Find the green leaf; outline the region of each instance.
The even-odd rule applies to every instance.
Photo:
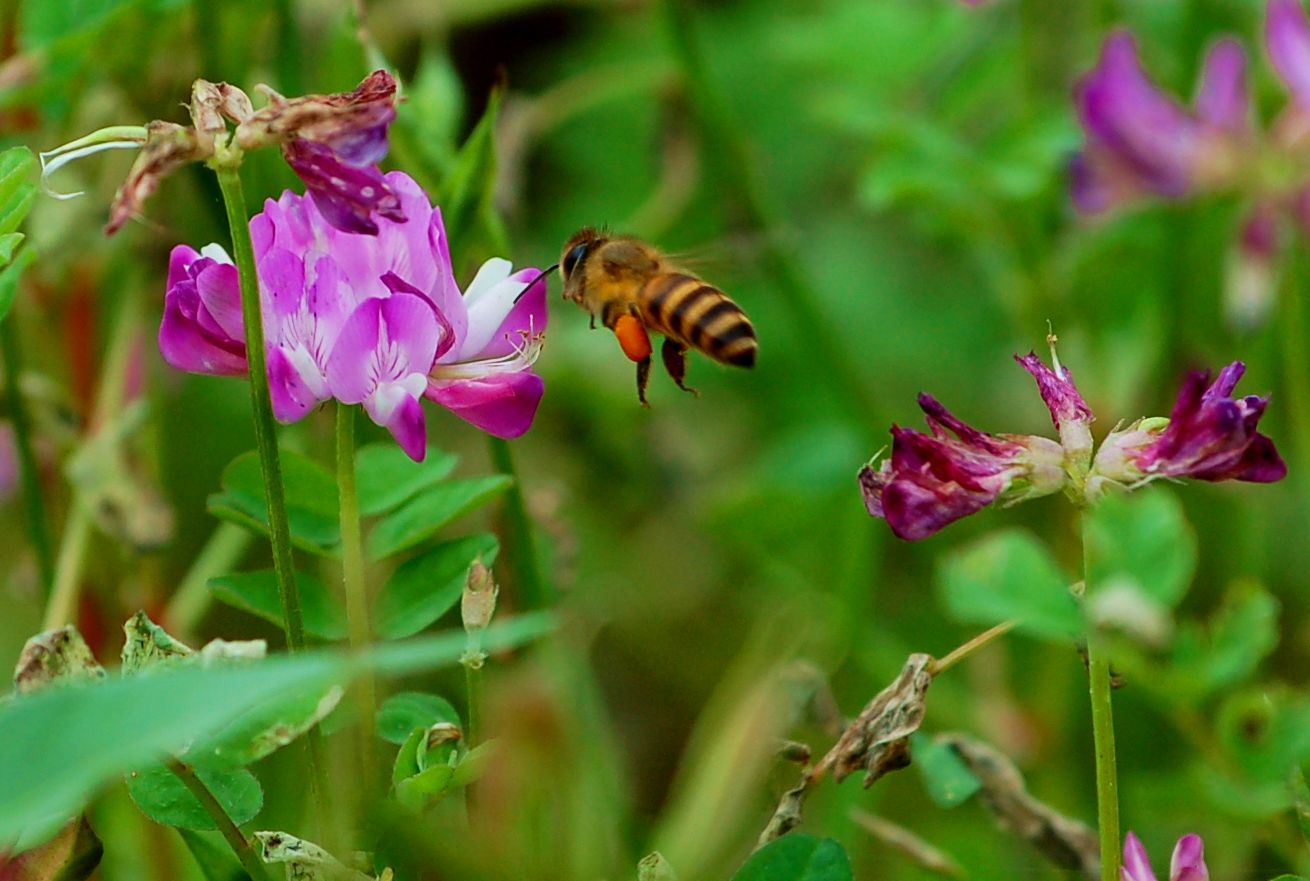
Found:
[[[981,783],[955,751],[935,739],[916,733],[911,738],[913,765],[918,771],[929,796],[940,808],[952,808],[965,802],[981,788]]]
[[[458,712],[445,698],[435,695],[417,692],[404,692],[390,696],[378,709],[375,721],[376,732],[382,740],[395,744],[404,744],[416,728],[426,729],[438,722],[448,722],[457,726],[461,724]]]
[[[754,853],[733,877],[733,881],[849,881],[853,877],[849,860],[843,848],[833,839],[821,839],[801,834],[790,834],[777,839]]]
[[[426,491],[376,524],[368,539],[369,557],[374,560],[380,560],[419,544],[450,523],[484,505],[511,485],[512,480],[503,474],[442,483]]]
[[[188,748],[185,757],[187,762],[207,767],[240,768],[259,760],[295,740],[328,714],[337,706],[343,693],[339,686],[334,685],[319,689],[310,689],[286,693],[258,710],[245,714],[213,734],[204,737]]]
[[[16,298],[19,280],[22,273],[34,260],[34,252],[30,247],[19,251],[17,256],[12,263],[0,270],[0,320],[4,320],[11,309]]]
[[[439,544],[400,565],[383,587],[377,598],[374,615],[376,631],[386,639],[396,639],[417,633],[429,626],[459,602],[471,564],[480,557],[485,565],[492,565],[499,551],[496,537],[488,533],[479,533]]]
[[[16,232],[12,232],[4,234],[0,234],[0,267],[7,266],[12,260],[17,249],[21,244],[25,238],[24,234]]]
[[[396,783],[394,788],[397,801],[411,808],[420,809],[446,793],[450,787],[455,769],[448,765],[434,765],[414,775],[403,779]]]
[[[140,810],[150,819],[161,824],[196,831],[217,830],[214,820],[180,779],[163,765],[152,765],[142,770],[129,772],[126,778],[129,794]],[[241,825],[255,819],[263,805],[263,792],[257,779],[247,770],[220,771],[198,768],[194,771],[236,824]]]
[[[1196,538],[1175,495],[1155,486],[1150,492],[1116,493],[1105,496],[1086,516],[1084,531],[1088,563],[1087,586],[1089,600],[1107,590],[1128,588],[1167,609],[1173,609],[1186,593],[1195,570],[1197,554]]]
[[[177,831],[193,857],[205,881],[249,881],[249,877],[234,855],[230,847],[218,836],[179,828]]]
[[[937,584],[950,614],[962,622],[992,625],[1012,619],[1018,621],[1021,628],[1036,636],[1063,641],[1082,633],[1082,618],[1065,577],[1042,545],[1028,533],[1020,530],[1006,530],[989,535],[950,556],[938,569]]]
[[[15,232],[25,219],[34,203],[36,195],[35,188],[30,185],[25,185],[7,199],[0,203],[0,234],[11,234]]]
[[[1310,698],[1284,689],[1262,687],[1235,694],[1228,698],[1219,709],[1217,727],[1220,741],[1244,772],[1255,782],[1281,785],[1290,803],[1292,797],[1287,783],[1292,772],[1310,758]]]
[[[394,442],[382,442],[361,447],[356,454],[356,470],[360,513],[365,516],[374,516],[389,511],[448,476],[457,462],[457,457],[450,453],[429,449],[423,462],[416,463]]]
[[[55,832],[97,788],[119,775],[173,753],[206,734],[234,724],[240,717],[277,705],[286,694],[318,693],[364,669],[387,675],[406,675],[455,663],[465,650],[466,636],[462,630],[374,647],[366,656],[354,657],[341,652],[315,651],[271,658],[261,663],[204,668],[197,666],[164,667],[147,675],[105,681],[94,685],[44,689],[0,704],[0,780],[4,781],[4,798],[0,800],[0,841],[9,842]],[[536,639],[553,628],[554,620],[549,614],[531,614],[493,623],[483,635],[484,648],[491,652]]]
[[[1202,697],[1245,680],[1256,671],[1260,663],[1276,647],[1278,640],[1277,623],[1279,602],[1255,581],[1239,581],[1229,589],[1221,606],[1211,618],[1207,629],[1192,623],[1181,628],[1175,642],[1171,673],[1177,673],[1176,690]]]
[[[304,456],[289,450],[280,450],[280,457],[286,500],[288,520],[293,544],[305,551],[321,555],[333,553],[340,540],[337,482],[326,469]],[[222,492],[209,496],[208,509],[215,516],[250,528],[265,535],[269,534],[268,517],[261,467],[257,452],[251,451],[235,458],[225,469],[221,478]]]
[[[0,265],[8,264],[22,237],[14,238],[17,229],[25,218],[35,199],[35,186],[29,181],[36,164],[36,158],[30,150],[22,146],[11,148],[0,154],[0,236],[7,240]]]
[[[155,668],[172,663],[182,662],[195,657],[195,650],[173,637],[148,617],[144,611],[139,611],[124,624],[125,641],[121,654],[121,670],[124,675],[134,675],[148,668]]]
[[[393,766],[392,781],[393,785],[398,785],[402,780],[420,773],[422,769],[418,763],[418,751],[420,744],[426,740],[428,732],[424,729],[414,728],[400,746]]]
[[[473,228],[483,207],[491,204],[495,182],[496,156],[494,133],[503,90],[495,87],[490,94],[485,112],[461,148],[451,172],[444,183],[440,200],[444,224],[452,240],[461,241]]]
[[[282,604],[274,570],[261,570],[252,572],[224,574],[210,579],[207,583],[215,598],[231,606],[255,615],[279,626],[283,626]],[[321,580],[311,574],[297,571],[294,576],[299,589],[305,632],[320,639],[332,641],[344,638],[347,632],[344,614],[335,598]]]

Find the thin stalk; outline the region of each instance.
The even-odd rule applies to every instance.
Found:
[[[1121,852],[1116,753],[1113,723],[1110,667],[1108,658],[1104,655],[1096,633],[1090,633],[1087,644],[1087,654],[1094,744],[1101,870],[1102,881],[1120,881]],[[1091,568],[1087,558],[1089,545],[1084,527],[1083,541],[1085,589],[1090,589],[1089,581]]]
[[[196,774],[192,768],[179,761],[169,761],[167,767],[186,787],[195,797],[214,822],[227,843],[232,849],[252,881],[263,881],[267,878],[262,861],[249,841],[206,785]]]
[[[253,420],[268,510],[273,563],[281,601],[287,648],[293,654],[304,649],[305,639],[299,592],[295,579],[284,489],[267,376],[264,333],[257,273],[244,194],[239,174],[239,164],[215,163],[211,165],[218,179],[233,245],[233,257],[239,274]],[[320,729],[316,726],[307,733],[306,749],[311,799],[320,825],[327,815],[326,757]]]
[[[342,539],[342,568],[349,639],[352,650],[362,652],[367,650],[372,640],[364,566],[355,462],[355,408],[338,402],[336,414],[336,462],[339,499],[340,528]],[[362,722],[361,742],[362,779],[369,788],[373,785],[376,763],[374,754],[371,723],[376,709],[376,687],[372,675],[365,673],[353,687]]]
[[[482,679],[482,664],[479,660],[477,664],[469,663],[464,664],[465,672],[467,699],[467,730],[464,734],[466,744],[471,748],[479,744],[481,740],[483,728],[482,721],[483,688]]]
[[[305,644],[300,598],[295,580],[283,482],[267,377],[263,327],[257,273],[248,224],[249,220],[239,173],[236,167],[216,165],[215,169],[222,194],[233,245],[233,256],[239,274],[254,426],[268,509],[274,569],[280,593],[287,646],[292,653],[301,651]]]
[[[521,612],[549,607],[553,599],[553,592],[545,580],[540,569],[531,524],[510,446],[506,440],[488,435],[489,451],[496,471],[511,478],[513,482],[506,494],[504,505],[505,529],[505,557],[508,561]]]
[[[1310,339],[1306,329],[1306,305],[1301,288],[1307,277],[1307,260],[1303,257],[1296,260],[1283,285],[1282,298],[1283,314],[1278,322],[1280,351],[1279,358],[1283,375],[1283,387],[1286,400],[1281,402],[1289,411],[1295,451],[1301,473],[1295,478],[1301,481],[1310,481],[1310,377],[1307,373],[1306,347]]]
[[[93,529],[93,518],[85,494],[75,485],[55,564],[50,593],[43,622],[43,629],[53,629],[75,621],[87,551]],[[90,423],[90,432],[99,431],[109,419],[123,408],[125,394],[125,380],[131,361],[131,353],[136,331],[136,300],[130,295],[125,297],[112,334]]]
[[[973,653],[989,644],[1007,633],[1017,625],[1017,621],[1011,620],[996,625],[964,643],[941,658],[933,661],[928,668],[928,672],[934,677],[948,670]]]
[[[826,317],[815,292],[775,237],[783,216],[759,181],[750,148],[740,134],[746,128],[737,124],[722,93],[707,72],[704,53],[697,38],[689,0],[664,0],[660,7],[675,60],[679,64],[691,104],[719,179],[726,181],[751,224],[763,233],[762,253],[765,270],[784,294],[783,301],[798,335],[810,341],[810,351],[820,371],[843,393],[839,398],[850,416],[862,425],[876,412],[876,403],[854,360],[833,329],[838,323]]]
[[[25,525],[36,557],[41,587],[47,598],[52,588],[54,571],[52,551],[47,518],[32,441],[30,417],[20,387],[22,355],[12,314],[7,320],[0,320],[0,356],[3,360],[3,372],[11,422],[19,466]]]

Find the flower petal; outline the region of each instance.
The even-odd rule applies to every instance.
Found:
[[[468,305],[469,315],[468,333],[458,355],[460,360],[481,359],[507,356],[522,347],[525,335],[540,335],[546,328],[548,316],[546,304],[546,280],[536,267],[526,267],[505,278]],[[533,287],[524,291],[529,282]]]
[[[1214,44],[1208,52],[1202,69],[1201,80],[1195,104],[1197,116],[1201,121],[1217,129],[1244,136],[1249,130],[1251,105],[1246,76],[1246,57],[1242,46],[1233,39],[1222,39]]]
[[[1123,863],[1121,869],[1121,881],[1156,881],[1154,874],[1150,866],[1147,854],[1143,845],[1134,833],[1130,831],[1125,835],[1123,850]]]
[[[1297,102],[1303,106],[1310,107],[1310,23],[1299,0],[1269,0],[1266,9],[1265,39],[1271,63]]]
[[[392,384],[379,389],[379,394],[372,395],[364,401],[365,408],[374,422],[387,428],[404,452],[415,461],[422,461],[426,453],[426,434],[425,415],[419,400],[411,396],[397,384]]]
[[[1208,870],[1204,861],[1204,847],[1201,837],[1195,834],[1188,834],[1178,840],[1171,858],[1170,881],[1208,881],[1209,877]]]
[[[381,308],[384,301],[380,298],[371,298],[360,304],[347,319],[338,335],[327,362],[326,377],[333,396],[345,403],[362,403],[376,388],[376,378],[369,374],[377,349],[381,324]]]
[[[513,438],[523,435],[530,427],[544,391],[544,383],[539,376],[526,372],[496,374],[477,380],[434,380],[429,383],[426,396],[476,427],[498,437]]]
[[[285,423],[296,422],[329,396],[315,394],[314,385],[322,386],[317,376],[318,367],[307,358],[296,359],[294,354],[280,348],[271,348],[267,355],[267,369],[273,414],[278,421]]]

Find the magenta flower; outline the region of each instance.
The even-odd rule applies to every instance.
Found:
[[[1132,484],[1163,477],[1190,477],[1206,481],[1235,480],[1266,483],[1281,480],[1286,474],[1286,466],[1271,439],[1255,430],[1269,398],[1251,395],[1238,399],[1230,397],[1246,366],[1240,361],[1226,366],[1212,384],[1209,371],[1192,373],[1187,377],[1168,421],[1143,420],[1108,436],[1096,458],[1095,472],[1117,482]]]
[[[1235,151],[1249,136],[1250,100],[1246,83],[1245,56],[1241,46],[1229,39],[1215,43],[1206,58],[1194,110],[1190,113],[1152,83],[1141,66],[1133,36],[1121,31],[1111,34],[1104,43],[1098,65],[1079,82],[1074,93],[1078,114],[1086,135],[1085,149],[1074,157],[1071,168],[1072,196],[1077,209],[1091,214],[1105,211],[1146,193],[1168,198],[1181,198],[1200,185],[1214,183],[1232,173]]]
[[[1286,475],[1286,468],[1271,439],[1255,431],[1268,399],[1252,395],[1235,401],[1230,396],[1245,367],[1238,361],[1226,367],[1212,385],[1208,373],[1191,374],[1169,418],[1140,419],[1125,429],[1112,432],[1092,458],[1091,413],[1064,366],[1047,367],[1034,353],[1014,357],[1034,378],[1060,435],[1060,442],[1036,436],[984,433],[960,421],[928,394],[918,396],[932,432],[928,435],[893,425],[893,454],[876,469],[869,463],[858,474],[868,513],[887,521],[895,535],[911,541],[928,537],[950,523],[996,502],[1012,503],[1063,491],[1079,504],[1094,503],[1112,484],[1128,490],[1160,477],[1189,477],[1210,481],[1233,479],[1254,482],[1274,482]]]
[[[362,406],[376,423],[387,428],[410,457],[421,459],[427,442],[421,397],[430,397],[481,429],[505,438],[520,435],[530,426],[543,391],[541,379],[529,371],[539,352],[546,320],[545,285],[532,267],[511,275],[508,260],[488,260],[464,296],[455,282],[440,214],[412,178],[395,171],[384,178],[389,190],[397,194],[404,222],[381,218],[376,235],[351,234],[334,228],[313,198],[286,193],[250,222],[259,275],[273,413],[281,422],[295,421],[328,398]],[[213,245],[201,252],[180,245],[173,251],[159,343],[169,364],[192,372],[231,375],[246,372],[245,347],[236,270],[221,249]]]
[[[1010,435],[994,436],[978,430],[958,419],[930,395],[921,394],[918,400],[931,430],[931,436],[893,425],[893,454],[875,471],[870,464],[860,470],[859,480],[869,514],[884,519],[897,537],[913,541],[926,538],[952,522],[984,508],[1003,497],[1011,502],[1053,493],[1063,487],[1065,479],[1061,466],[1065,455],[1058,443],[1042,437]]]
[[[1199,835],[1187,834],[1178,840],[1171,858],[1169,881],[1208,881],[1208,870],[1204,861],[1204,845]],[[1128,832],[1124,839],[1123,862],[1121,869],[1121,881],[1156,881],[1156,877],[1150,866],[1145,849],[1134,833]]]

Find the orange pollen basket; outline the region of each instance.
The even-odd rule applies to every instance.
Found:
[[[626,356],[634,362],[641,362],[650,356],[652,350],[650,341],[646,330],[640,321],[632,315],[622,315],[615,323],[614,332]]]

